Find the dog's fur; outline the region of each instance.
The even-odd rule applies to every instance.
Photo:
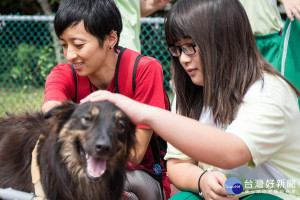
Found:
[[[86,103],[78,105],[67,101],[51,110],[44,116],[40,113],[14,115],[10,115],[4,118],[0,118],[0,188],[11,188],[27,192],[34,192],[31,175],[31,154],[40,135],[37,160],[40,169],[41,181],[45,193],[48,199],[55,200],[98,200],[115,200],[120,199],[125,179],[125,174],[126,164],[131,150],[134,146],[135,142],[135,127],[121,110],[111,103],[105,102]]]

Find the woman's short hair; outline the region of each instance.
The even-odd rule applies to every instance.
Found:
[[[115,0],[62,0],[58,9],[55,16],[54,22],[54,26],[56,34],[59,38],[68,27],[76,25],[83,20],[86,31],[98,38],[99,44],[102,47],[106,35],[109,35],[112,30],[116,31],[119,39],[120,34],[122,30],[122,21],[120,12],[114,1]]]

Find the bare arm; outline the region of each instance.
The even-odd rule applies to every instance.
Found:
[[[142,17],[146,17],[148,16],[157,10],[160,10],[158,9],[162,8],[168,4],[172,0],[140,0],[141,16]]]
[[[47,112],[56,106],[60,105],[62,103],[58,101],[49,101],[45,103],[42,105],[42,112],[45,113]]]
[[[300,21],[300,0],[279,0],[279,2],[281,2],[284,6],[287,16],[292,22],[294,19],[292,15],[294,14],[296,18]]]
[[[168,175],[172,183],[178,188],[182,190],[189,191],[196,193],[198,193],[198,180],[200,176],[204,171],[196,165],[197,163],[192,160],[169,159],[167,162]],[[227,179],[223,173],[219,172],[207,172],[202,175],[200,182],[200,188],[206,200],[207,199],[211,199],[228,200],[239,199],[236,197],[227,197],[225,196],[230,195],[226,190],[224,186],[225,182]]]
[[[106,100],[115,104],[125,112],[135,124],[143,124],[150,127],[163,138],[180,150],[194,159],[211,165],[225,169],[231,169],[246,163],[252,159],[250,152],[245,143],[235,135],[226,132],[203,124],[195,120],[172,113],[163,109],[139,103],[120,94],[115,94],[105,91],[96,91],[81,101],[83,102],[90,101]]]
[[[175,186],[181,190],[190,191],[197,193],[198,191],[197,185],[198,179],[203,171],[202,169],[197,166],[197,162],[190,160],[169,159],[167,162],[168,175],[171,181]]]
[[[137,143],[135,147],[135,151],[133,151],[131,152],[131,156],[129,161],[133,164],[135,165],[139,165],[141,162],[145,154],[151,138],[153,131],[150,129],[137,129],[136,132]]]

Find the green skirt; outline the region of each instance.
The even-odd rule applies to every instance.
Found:
[[[183,191],[178,193],[169,199],[170,200],[203,200],[205,199],[197,194],[190,192]],[[260,193],[254,193],[256,194],[252,194],[242,197],[240,197],[240,200],[275,200],[282,200],[281,198],[274,196],[270,194]]]
[[[281,42],[278,55],[277,60],[274,66],[280,73],[292,83],[300,90],[300,55],[299,57],[300,51],[299,47],[300,41],[300,22],[296,19],[298,18],[294,18],[294,21],[291,22],[289,19],[286,20]],[[300,98],[298,98],[299,107],[300,109]]]
[[[281,43],[282,37],[278,32],[273,33],[264,35],[255,35],[255,38],[257,46],[260,52],[264,57],[267,61],[268,61],[274,66],[276,65],[278,54],[279,56],[279,51]]]

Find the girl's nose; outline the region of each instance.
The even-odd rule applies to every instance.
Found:
[[[186,55],[183,51],[179,57],[179,60],[182,66],[184,66],[184,64],[188,63],[189,61],[190,63],[192,58],[190,57],[192,56]]]

